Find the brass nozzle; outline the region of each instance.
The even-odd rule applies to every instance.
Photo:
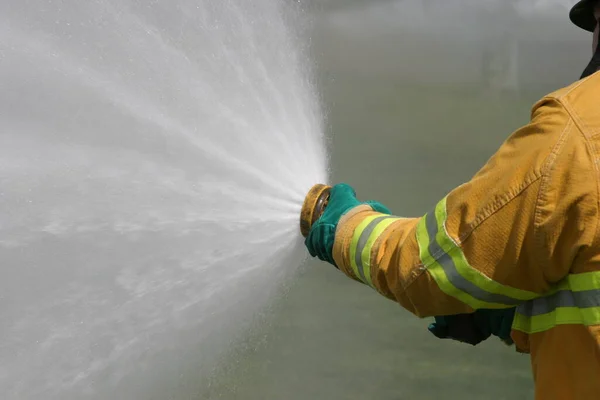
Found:
[[[305,198],[302,208],[300,218],[300,229],[303,236],[307,237],[313,224],[323,213],[328,203],[331,187],[323,184],[315,184],[309,191]]]

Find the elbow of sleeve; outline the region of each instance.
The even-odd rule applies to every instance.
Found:
[[[418,229],[422,228],[424,222],[423,218],[401,218],[371,211],[362,211],[351,215],[339,223],[334,246],[333,255],[340,270],[353,279],[368,285],[385,297],[398,303],[404,308],[418,317],[424,317],[446,313],[454,313],[467,312],[471,309],[466,305],[442,292],[421,261],[422,244],[418,242]]]

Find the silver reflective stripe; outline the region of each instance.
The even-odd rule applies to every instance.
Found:
[[[524,316],[531,317],[539,315],[547,314],[559,308],[575,307],[581,309],[595,307],[600,307],[600,289],[574,292],[566,290],[559,291],[549,296],[528,301],[518,306],[517,311]]]
[[[366,245],[371,234],[375,229],[379,223],[387,219],[394,218],[389,216],[382,216],[374,219],[365,227],[361,234],[357,243],[355,258],[356,265],[358,266],[358,272],[362,281],[367,282],[364,271],[362,261],[362,253]]]
[[[516,305],[521,304],[523,300],[516,299],[505,295],[492,293],[485,290],[479,287],[462,276],[458,271],[453,259],[439,245],[436,239],[438,231],[438,223],[434,212],[426,215],[426,227],[429,238],[429,244],[428,249],[430,254],[441,266],[447,278],[453,286],[460,290],[469,294],[476,299],[487,302],[508,305]]]

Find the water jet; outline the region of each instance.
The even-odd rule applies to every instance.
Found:
[[[322,111],[310,64],[311,56],[304,35],[310,21],[301,3],[282,0],[160,0],[149,2],[133,0],[33,0],[25,2],[0,2],[0,206],[0,391],[3,399],[194,398],[219,359],[245,331],[308,257],[297,222],[306,194],[315,182],[328,182]]]

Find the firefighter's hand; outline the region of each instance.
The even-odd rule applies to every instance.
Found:
[[[336,229],[340,218],[355,207],[364,204],[369,205],[375,211],[382,213],[389,214],[390,212],[385,206],[375,201],[359,202],[356,197],[354,189],[348,185],[342,183],[332,187],[328,204],[320,218],[314,223],[308,235],[305,240],[305,244],[311,256],[316,257],[337,267],[332,255]]]

